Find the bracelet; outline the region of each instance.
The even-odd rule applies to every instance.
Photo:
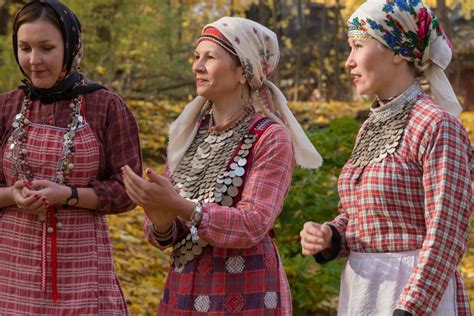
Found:
[[[171,226],[170,227],[167,231],[163,233],[158,231],[153,223],[150,223],[151,229],[156,240],[159,241],[167,241],[172,238],[174,230],[175,230],[175,222],[173,221]]]
[[[189,220],[185,221],[186,226],[190,229],[190,231],[193,242],[197,242],[199,240],[199,236],[197,235],[198,231],[197,227],[200,223],[202,218],[202,207],[200,203],[197,203]]]

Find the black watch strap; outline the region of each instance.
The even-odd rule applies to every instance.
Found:
[[[67,199],[66,204],[68,206],[75,206],[79,201],[78,189],[74,186],[72,186],[70,187],[71,191],[71,194],[69,198]]]

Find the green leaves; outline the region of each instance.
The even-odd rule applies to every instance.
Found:
[[[286,200],[282,214],[278,218],[276,228],[276,239],[285,267],[292,290],[295,314],[304,313],[327,314],[335,310],[339,286],[340,274],[343,261],[339,260],[322,266],[317,265],[312,257],[302,257],[301,252],[299,233],[306,221],[325,222],[337,216],[338,210],[337,178],[343,165],[350,156],[356,134],[359,128],[359,122],[349,118],[340,118],[331,122],[329,126],[321,129],[313,128],[308,133],[311,140],[324,159],[323,166],[317,170],[306,170],[297,168],[294,173],[292,186]]]

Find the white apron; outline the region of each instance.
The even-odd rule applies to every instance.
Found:
[[[414,251],[395,253],[361,253],[351,252],[343,270],[341,282],[338,311],[338,316],[392,316],[393,312],[401,294],[409,279],[411,273],[417,262],[419,255],[419,250]],[[457,316],[455,278],[454,273],[436,311],[432,316]]]

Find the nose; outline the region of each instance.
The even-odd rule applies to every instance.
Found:
[[[192,68],[193,73],[201,72],[205,71],[203,70],[205,69],[203,60],[200,58],[194,60]]]
[[[345,63],[345,67],[348,68],[354,68],[355,66],[355,61],[352,55],[353,55],[352,49]]]
[[[39,52],[37,50],[33,49],[32,48],[30,55],[30,60],[29,58],[30,64],[34,65],[35,64],[39,64],[41,61],[41,56]]]

